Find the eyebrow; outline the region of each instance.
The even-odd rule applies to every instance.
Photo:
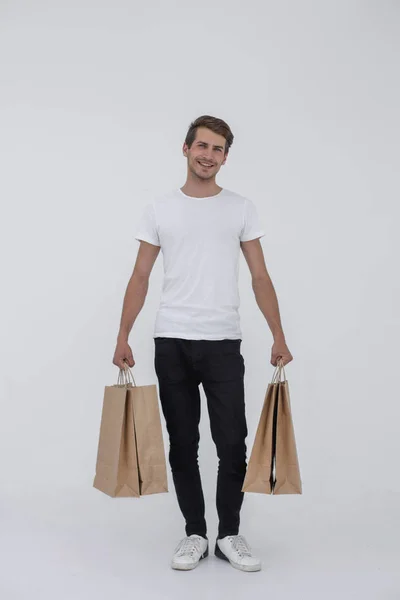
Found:
[[[196,143],[201,144],[209,145],[208,143],[200,140]],[[224,149],[223,146],[215,145],[214,144],[214,148],[219,148]]]

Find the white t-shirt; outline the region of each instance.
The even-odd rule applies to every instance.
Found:
[[[224,188],[216,196],[197,198],[186,195],[178,188],[157,197],[145,206],[136,229],[135,239],[142,240],[161,247],[164,267],[164,276],[160,303],[156,316],[153,337],[175,337],[187,339],[204,339],[211,340],[242,338],[239,311],[238,269],[239,263],[240,241],[248,241],[265,235],[260,225],[256,207],[250,199]]]

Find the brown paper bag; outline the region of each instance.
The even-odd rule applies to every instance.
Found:
[[[279,359],[272,380],[268,385],[245,477],[242,488],[242,492],[250,492],[270,494],[302,494],[302,488],[290,402],[289,388],[285,373],[282,359]],[[282,371],[284,375],[284,381],[279,381]]]
[[[137,386],[127,364],[125,369],[120,370],[117,384],[105,388],[99,438],[95,478],[92,486],[112,497],[140,497],[141,495],[168,492],[166,464],[156,385]]]

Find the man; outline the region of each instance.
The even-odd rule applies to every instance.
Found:
[[[228,125],[222,120],[207,115],[198,118],[190,125],[182,151],[187,160],[187,179],[185,185],[160,196],[146,206],[135,235],[140,244],[134,269],[126,291],[113,363],[123,369],[125,360],[132,368],[135,362],[128,340],[129,332],[145,301],[151,270],[161,248],[164,262],[164,282],[154,330],[155,356],[154,363],[159,385],[159,394],[170,442],[169,459],[179,506],[184,517],[186,535],[177,546],[171,564],[172,568],[186,570],[195,568],[201,559],[209,555],[204,500],[198,464],[200,405],[199,385],[201,382],[207,399],[211,431],[219,459],[216,502],[219,519],[218,535],[214,550],[216,556],[230,562],[233,567],[246,571],[261,570],[260,560],[254,556],[244,536],[239,534],[240,512],[244,494],[241,490],[247,466],[245,439],[247,435],[244,395],[244,360],[240,351],[241,335],[239,314],[238,263],[240,247],[250,270],[256,301],[267,321],[274,338],[270,363],[276,367],[279,356],[285,365],[293,359],[286,344],[281,324],[276,294],[265,265],[260,239],[265,234],[259,223],[256,207],[250,199],[216,185],[216,175],[225,163],[234,137]]]

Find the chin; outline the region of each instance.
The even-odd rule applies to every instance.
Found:
[[[206,180],[213,176],[214,175],[213,173],[207,174],[209,175],[203,173],[202,171],[195,169],[193,171],[194,173],[199,179]]]

